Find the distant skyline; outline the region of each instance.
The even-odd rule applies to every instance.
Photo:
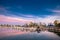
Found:
[[[53,23],[54,20],[60,20],[60,0],[0,0],[0,24],[22,24],[32,22],[40,23],[38,22],[47,23],[45,24],[49,23]]]

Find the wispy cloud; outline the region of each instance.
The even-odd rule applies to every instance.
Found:
[[[53,9],[47,9],[47,11],[55,13],[60,13],[60,5],[58,5]]]
[[[28,23],[32,21],[33,20],[29,20],[20,18],[12,17],[1,15],[0,16],[0,22],[19,22],[17,23],[21,22],[24,23]]]
[[[60,13],[60,10],[50,10],[53,12]]]
[[[54,23],[55,20],[60,20],[60,16],[53,15],[49,15],[47,16],[43,17],[45,18],[39,17],[35,19],[34,18],[35,22],[40,22],[48,24],[49,23]]]
[[[30,15],[26,14],[18,14],[22,16],[22,17],[31,18],[38,17],[33,15],[28,14]]]
[[[40,22],[48,24],[48,23],[52,23],[56,20],[60,20],[60,16],[54,16],[56,15],[52,16],[54,15],[50,16],[51,15],[47,16],[43,17],[45,18],[40,17],[30,18],[25,18],[21,17],[21,18],[16,17],[12,17],[1,15],[0,16],[0,22],[9,22],[12,23],[13,22],[24,23],[22,24],[27,23],[34,22],[39,23]]]
[[[6,10],[6,8],[3,7],[0,7],[0,22],[10,22],[10,23],[14,23],[17,22],[17,23],[29,23],[29,22],[36,22],[36,23],[39,23],[40,22],[48,24],[48,23],[53,23],[54,22],[54,20],[60,20],[60,16],[54,14],[53,15],[45,15],[45,17],[35,16],[34,15],[27,15],[27,14],[24,15],[24,14],[19,13],[19,15],[21,15],[21,16],[14,15],[9,13],[13,13],[11,11]],[[60,10],[48,10],[55,13],[55,12],[60,12]],[[1,10],[3,10],[1,11]],[[4,11],[2,12],[2,11]],[[6,16],[7,15],[7,16]]]
[[[47,11],[55,13],[60,13],[60,10],[56,9],[47,9]]]
[[[13,12],[6,10],[10,8],[11,7],[6,7],[0,6],[0,16],[1,14],[6,15],[10,15],[12,14],[9,14]]]

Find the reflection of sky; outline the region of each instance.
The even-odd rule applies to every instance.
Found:
[[[27,33],[25,32],[24,32],[16,30],[9,28],[0,28],[0,37],[11,36],[16,35],[20,34],[19,35]]]
[[[11,24],[16,24],[17,21],[17,24],[22,24],[20,23],[24,24],[22,23],[28,23],[32,21],[33,22],[41,22],[48,23],[52,22],[57,19],[60,20],[60,0],[0,0],[0,25],[1,23],[4,24],[2,23],[6,24],[4,23],[8,24],[6,23],[10,24],[13,23]]]
[[[45,31],[41,31],[40,33],[34,32],[22,32],[17,30],[13,30],[8,28],[9,29],[4,28],[0,28],[0,37],[4,38],[3,37],[10,39],[12,38],[13,39],[52,39],[56,40],[57,39],[58,40],[60,37],[54,33],[49,32]]]

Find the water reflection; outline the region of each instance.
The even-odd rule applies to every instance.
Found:
[[[36,30],[38,34],[39,32],[40,34],[40,30],[41,31],[39,27],[38,26]]]
[[[54,33],[46,31],[40,31],[40,33],[34,32],[30,32],[26,33],[13,36],[12,36],[1,38],[1,40],[60,40],[60,37]]]
[[[59,36],[60,36],[60,32],[53,32],[56,34]]]
[[[0,40],[60,40],[60,37],[56,34],[52,32],[46,31],[42,31],[38,28],[37,27],[36,31],[30,31],[30,32],[26,30],[27,31],[21,31],[9,29],[4,28],[2,29],[1,27],[0,32]]]

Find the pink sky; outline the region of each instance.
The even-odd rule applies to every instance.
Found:
[[[25,32],[24,30],[24,32],[16,30],[14,30],[6,28],[0,28],[0,37],[12,36],[17,35],[21,35],[27,33],[29,32]]]
[[[23,23],[28,23],[33,21],[31,20],[29,20],[20,18],[12,17],[1,15],[0,16],[0,22],[10,22],[10,23],[14,22]]]
[[[48,23],[52,23],[56,20],[60,20],[60,16],[55,15],[51,16],[46,16],[45,18],[37,17],[33,18],[35,17],[29,18],[25,18],[19,17],[21,18],[17,17],[14,17],[2,15],[0,15],[0,25],[1,23],[6,24],[4,23],[11,24],[21,24],[33,22],[39,23],[40,22],[48,24]]]

